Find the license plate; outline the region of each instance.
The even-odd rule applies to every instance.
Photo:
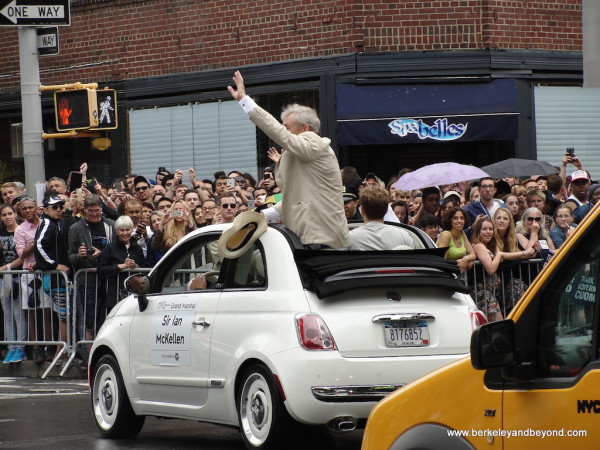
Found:
[[[425,346],[430,344],[428,326],[426,321],[409,321],[405,322],[385,322],[384,325],[385,340],[388,347]]]

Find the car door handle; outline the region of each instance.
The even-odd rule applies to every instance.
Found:
[[[210,326],[210,322],[207,321],[203,318],[198,319],[200,320],[194,321],[193,320],[192,325],[195,326],[199,326],[206,327]]]

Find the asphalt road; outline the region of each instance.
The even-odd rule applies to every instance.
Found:
[[[142,431],[135,439],[119,440],[108,440],[100,437],[95,427],[91,414],[89,391],[86,380],[43,380],[32,378],[16,378],[2,377],[0,381],[0,448],[21,449],[84,449],[88,450],[131,449],[173,449],[240,450],[245,448],[236,429],[189,421],[148,418]],[[297,448],[316,450],[359,450],[362,437],[362,430],[341,434],[328,432],[319,427],[303,433],[303,440],[296,436],[290,436],[290,449],[295,447],[292,443],[302,442]]]

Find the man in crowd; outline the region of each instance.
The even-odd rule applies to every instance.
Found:
[[[98,259],[103,248],[114,239],[114,220],[102,217],[102,200],[96,193],[85,198],[83,206],[84,217],[70,226],[68,237],[69,261],[75,270],[98,268]],[[93,340],[95,333],[100,324],[94,323],[97,312],[96,304],[101,304],[97,296],[103,294],[103,289],[98,289],[96,273],[88,273],[79,276],[75,281],[79,287],[77,308],[78,314],[77,321],[79,325],[79,336],[85,336],[85,340]],[[88,356],[84,351],[84,356]]]
[[[147,224],[143,223],[142,210],[142,202],[134,197],[125,201],[124,206],[124,213],[132,219],[135,228],[131,239],[135,240],[142,248],[145,258],[147,255],[147,244],[146,240],[148,236]]]
[[[212,224],[213,223],[216,205],[216,202],[212,199],[206,199],[202,204],[202,211],[204,215],[204,217],[208,224]]]
[[[570,207],[572,211],[579,207],[588,203],[588,193],[590,186],[590,178],[585,170],[576,170],[571,175],[570,190],[571,194],[564,203]]]
[[[242,75],[238,70],[233,77],[236,89],[229,85],[228,89],[233,98],[238,101],[251,120],[275,142],[284,149],[282,156],[277,156],[275,178],[284,195],[282,202],[262,212],[270,222],[281,221],[298,235],[303,244],[318,248],[323,247],[345,248],[348,244],[348,229],[343,207],[341,175],[336,155],[330,146],[330,140],[319,136],[320,121],[315,111],[305,106],[291,105],[282,112],[283,125],[256,104],[246,93]]]
[[[421,205],[417,211],[413,219],[413,223],[418,223],[421,218],[424,214],[429,214],[436,215],[440,207],[440,203],[441,197],[439,189],[436,187],[427,187],[422,189],[421,200]]]
[[[495,182],[493,178],[488,177],[480,178],[479,185],[479,189],[480,197],[479,201],[475,201],[466,206],[466,210],[471,217],[471,223],[475,223],[478,216],[486,215],[491,219],[498,208],[507,206],[500,200],[494,198],[496,191]],[[537,183],[534,182],[535,186],[534,190],[538,188]]]
[[[343,198],[344,202],[344,210],[346,218],[348,222],[363,222],[363,217],[358,210],[358,190],[351,186],[344,186]]]
[[[237,213],[238,206],[236,202],[236,198],[232,195],[224,194],[220,196],[218,201],[220,218],[220,223],[232,223]]]
[[[59,177],[51,177],[48,181],[47,185],[49,191],[53,191],[59,194],[66,194],[67,190],[67,186],[65,180]]]
[[[63,219],[65,201],[54,195],[47,195],[43,202],[43,209],[44,213],[36,232],[34,250],[36,269],[44,271],[61,271],[67,275],[71,272],[68,257],[67,231]],[[67,342],[68,321],[70,317],[71,308],[67,303],[67,288],[65,278],[57,274],[50,274],[50,284],[53,309],[58,315],[59,321],[59,331],[58,340]],[[57,357],[62,349],[57,346]]]
[[[143,176],[136,176],[133,182],[133,191],[132,193],[133,197],[143,202],[152,202],[151,197],[151,188],[150,184],[147,179]]]
[[[4,203],[11,203],[14,198],[18,195],[19,191],[16,184],[13,182],[8,182],[3,184],[1,188],[1,192]]]
[[[405,246],[410,248],[414,248],[414,242],[407,231],[397,226],[384,223],[384,217],[387,212],[390,198],[388,191],[378,186],[368,186],[361,189],[360,196],[361,206],[365,225],[354,229],[350,231],[349,236],[350,250],[391,250],[400,246]]]

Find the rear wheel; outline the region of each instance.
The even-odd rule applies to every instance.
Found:
[[[244,373],[238,393],[238,412],[241,435],[247,447],[251,449],[278,449],[285,448],[283,440],[293,421],[285,409],[272,374],[266,367],[257,364],[252,366]]]
[[[92,374],[92,383],[91,398],[94,418],[97,428],[105,437],[114,438],[126,438],[136,436],[141,430],[145,420],[145,416],[136,416],[132,408],[125,389],[118,363],[112,355],[105,355],[95,364]]]

